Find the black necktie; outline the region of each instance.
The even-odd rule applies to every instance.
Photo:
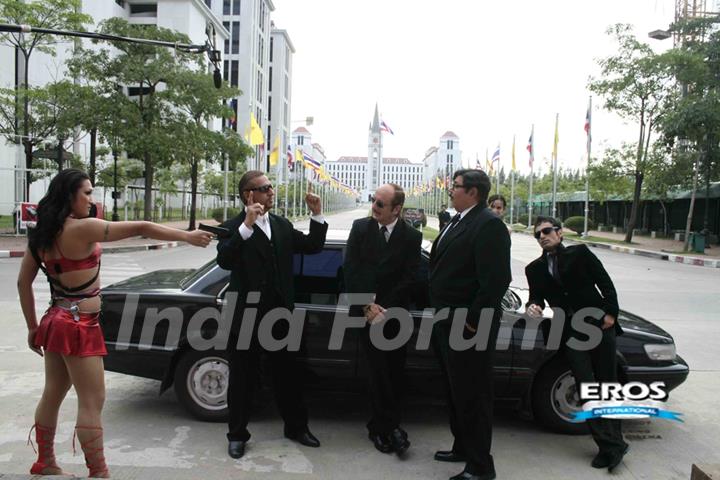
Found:
[[[382,226],[380,229],[380,232],[383,240],[386,244],[388,241],[386,234],[388,231],[387,227],[386,226]]]
[[[459,222],[461,218],[461,213],[457,213],[447,225],[445,229],[443,230],[442,235],[438,244],[442,242],[445,238],[450,230]]]
[[[551,253],[549,254],[548,255],[548,260],[552,263],[551,267],[552,273],[553,278],[560,284],[562,284],[559,273],[558,264],[558,257],[556,253]]]

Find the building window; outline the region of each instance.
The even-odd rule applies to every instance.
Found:
[[[297,145],[304,145],[304,136],[300,135],[297,138]]]
[[[272,36],[270,39],[269,58],[269,60],[272,64],[273,60],[273,52],[274,40]]]
[[[233,60],[232,62],[231,60],[231,65],[230,82],[231,86],[236,87],[238,86],[239,78],[239,61],[235,60]]]
[[[241,11],[241,0],[234,0],[233,7],[233,15],[240,15]]]
[[[139,3],[137,4],[130,4],[130,16],[135,17],[149,17],[147,18],[157,17],[157,3]]]
[[[268,121],[271,121],[272,111],[272,97],[270,96],[268,96],[267,106],[268,116]]]
[[[454,143],[453,140],[448,140],[447,143],[447,149],[449,150],[451,150],[455,147],[453,147]]]
[[[271,92],[272,92],[272,86],[273,72],[273,67],[269,67],[269,72],[268,87],[268,91]]]
[[[122,8],[126,7],[125,6],[125,1],[123,0],[115,0],[115,3],[121,7]]]
[[[223,14],[226,15],[230,15],[231,13],[231,0],[223,0]]]
[[[229,61],[227,60],[226,59],[223,63],[223,79],[226,83],[228,81],[229,73]]]
[[[230,51],[230,42],[229,38],[224,41],[224,53],[229,55]],[[230,31],[230,23],[228,22],[223,22],[223,26],[226,30]]]
[[[239,53],[239,47],[240,25],[240,21],[233,21],[232,23],[231,46],[232,44],[231,53],[235,54]]]

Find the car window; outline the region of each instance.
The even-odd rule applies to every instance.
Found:
[[[299,303],[307,303],[333,306],[337,304],[341,285],[343,257],[341,247],[327,247],[319,253],[310,255],[296,254],[294,260],[295,301]]]

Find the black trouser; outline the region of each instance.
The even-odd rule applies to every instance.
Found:
[[[401,402],[404,389],[404,370],[406,359],[406,345],[395,350],[387,351],[380,350],[374,346],[370,340],[369,333],[370,327],[366,326],[361,335],[361,344],[367,364],[369,385],[369,393],[372,412],[372,417],[366,425],[370,434],[388,434],[398,427],[401,419]],[[399,321],[391,319],[386,325],[385,332],[386,338],[395,338],[399,329]]]
[[[271,352],[263,350],[257,338],[258,325],[263,316],[259,312],[249,350],[237,350],[237,336],[231,336],[228,352],[229,372],[228,399],[229,419],[228,440],[247,441],[250,437],[247,427],[251,413],[254,393],[259,382],[260,364],[261,354],[266,354],[269,360],[275,400],[285,426],[285,432],[291,435],[307,430],[308,416],[303,397],[303,373],[296,362],[297,352],[291,352],[286,349]],[[283,338],[287,335],[288,325],[284,320],[275,324],[272,335],[276,338]],[[260,312],[266,312],[271,309],[267,305],[259,308]]]
[[[441,321],[434,325],[432,337],[433,344],[443,375],[449,410],[450,426],[454,438],[453,451],[463,454],[467,461],[464,471],[476,475],[495,472],[493,458],[491,454],[493,406],[494,396],[493,361],[499,326],[499,318],[495,318],[491,330],[487,349],[478,351],[473,348],[462,351],[453,350],[448,343],[451,325],[449,321]],[[475,336],[465,328],[464,333],[466,338]]]
[[[587,382],[617,382],[616,341],[616,333],[614,328],[604,329],[601,343],[593,349],[588,351],[578,351],[565,346],[563,348],[565,356],[575,377],[578,390],[580,389],[580,383]],[[616,453],[624,450],[627,446],[622,437],[621,421],[617,419],[596,418],[587,420],[590,431],[601,453]],[[577,337],[584,340],[588,338],[581,335]]]

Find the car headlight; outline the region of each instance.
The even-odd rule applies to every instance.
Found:
[[[662,361],[670,361],[675,360],[676,356],[676,348],[674,342],[669,344],[647,344],[643,345],[645,351],[647,355],[651,360]]]

